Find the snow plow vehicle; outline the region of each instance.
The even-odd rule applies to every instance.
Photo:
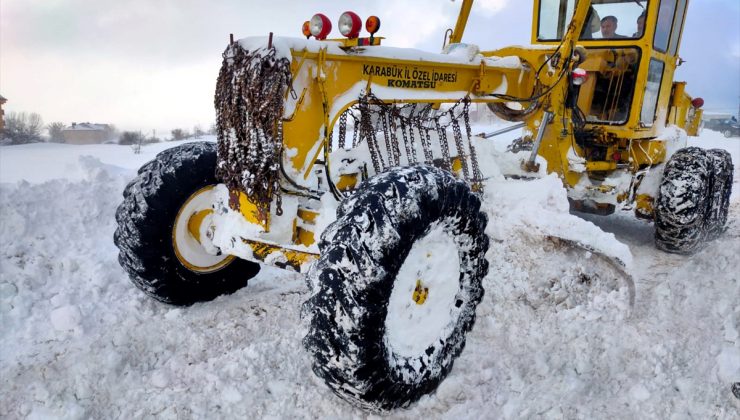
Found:
[[[232,40],[225,51],[216,89],[218,143],[189,143],[164,151],[140,169],[137,177],[125,188],[114,239],[120,251],[119,261],[138,288],[162,302],[185,306],[243,288],[263,263],[304,273],[311,293],[303,309],[311,324],[303,343],[313,357],[313,369],[337,395],[367,410],[386,410],[407,405],[437,388],[462,350],[483,293],[482,280],[488,273],[487,217],[480,209],[485,179],[478,150],[489,135],[473,136],[469,118],[470,104],[486,104],[498,117],[521,124],[522,137],[511,146],[521,159],[512,178],[558,173],[574,208],[604,214],[627,208],[655,221],[655,244],[668,252],[691,253],[722,232],[727,216],[733,168],[727,152],[680,147],[688,135],[695,135],[701,120],[701,100],[685,93],[685,83],[673,81],[687,0],[534,0],[532,46],[483,51],[461,40],[474,1],[466,0],[440,54],[382,46],[377,33],[381,21],[373,15],[364,23],[370,37],[359,37],[362,19],[346,11],[337,22],[344,39],[328,39],[332,21],[319,13],[304,24],[305,39],[268,36]],[[598,38],[600,21],[615,14],[645,22],[632,36]]]

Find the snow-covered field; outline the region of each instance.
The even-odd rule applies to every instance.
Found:
[[[44,144],[0,147],[0,418],[373,418],[338,399],[310,370],[310,359],[300,344],[307,327],[298,314],[308,291],[300,276],[267,267],[240,292],[187,308],[170,307],[150,299],[132,285],[116,260],[114,212],[121,199],[121,192],[138,167],[160,151],[177,143],[146,145],[138,155],[128,147],[112,145],[76,146]],[[699,418],[738,419],[740,401],[732,396],[730,385],[740,380],[740,170],[736,168],[728,232],[695,255],[688,257],[665,254],[653,248],[652,226],[627,214],[600,217],[570,215],[564,191],[554,176],[531,182],[496,180],[487,183],[485,209],[489,214],[490,270],[484,284],[486,292],[465,350],[439,389],[408,409],[390,413],[392,418]],[[549,233],[595,244],[619,256],[629,250],[637,298],[631,316],[608,294],[595,293],[587,303],[567,308],[541,295],[541,283],[570,264],[568,253],[544,239]],[[708,131],[689,141],[693,146],[726,148],[740,168],[740,140]]]

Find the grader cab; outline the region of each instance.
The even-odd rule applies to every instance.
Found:
[[[338,23],[344,39],[328,39],[332,20],[319,13],[303,25],[306,38],[252,37],[228,43],[216,88],[218,143],[189,143],[158,154],[125,189],[115,237],[121,263],[139,289],[166,303],[186,305],[238,290],[266,264],[306,273],[311,294],[305,305],[311,326],[303,344],[313,356],[314,370],[338,396],[369,410],[384,410],[407,405],[435,389],[462,350],[483,294],[482,281],[488,271],[487,217],[481,210],[481,193],[486,181],[478,150],[487,139],[471,132],[470,104],[485,104],[500,118],[521,124],[522,136],[514,145],[519,161],[516,177],[558,173],[575,208],[601,214],[632,207],[638,216],[655,220],[657,246],[671,252],[691,253],[722,232],[726,220],[733,166],[725,151],[681,148],[687,134],[696,135],[703,101],[689,97],[682,82],[673,82],[687,0],[534,0],[532,46],[485,50],[461,42],[473,0],[465,0],[440,54],[382,46],[377,16],[366,19],[367,36],[360,36],[363,21],[355,13],[343,13]]]

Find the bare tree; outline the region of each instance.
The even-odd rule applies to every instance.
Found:
[[[178,128],[171,130],[172,140],[181,140],[186,139],[190,137],[190,134],[186,131],[182,129]]]
[[[200,125],[195,125],[193,128],[193,138],[194,136],[197,140],[205,134],[203,130]]]
[[[41,138],[42,132],[44,128],[43,120],[41,116],[37,113],[30,113],[28,117],[28,134],[34,138]]]
[[[119,139],[119,144],[124,145],[135,145],[140,144],[144,142],[144,136],[140,132],[128,131],[123,131]]]
[[[65,124],[61,122],[52,122],[47,125],[46,128],[49,135],[49,142],[60,143],[66,142],[63,135],[63,131],[65,127]]]
[[[36,113],[28,114],[24,112],[10,112],[6,118],[3,137],[8,139],[8,144],[23,144],[43,141],[41,134],[43,127],[43,121],[40,115]]]
[[[156,143],[161,142],[161,139],[156,136],[156,131],[154,130],[152,130],[152,132],[151,136],[144,139],[144,143],[147,144]]]

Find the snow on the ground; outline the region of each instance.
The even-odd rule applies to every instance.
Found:
[[[139,166],[173,143],[144,146],[138,155],[129,147],[112,145],[80,146],[43,144],[0,147],[0,418],[364,418],[370,416],[337,399],[310,370],[310,359],[300,344],[307,327],[299,318],[300,306],[308,292],[300,276],[267,267],[240,292],[187,308],[170,307],[150,299],[132,285],[116,260],[114,211],[121,199],[121,192]],[[568,214],[564,192],[553,176],[525,183],[495,178],[487,183],[485,209],[489,213],[490,269],[477,322],[451,373],[436,391],[408,409],[390,413],[392,418],[736,418],[740,403],[730,392],[731,384],[740,380],[740,170],[736,170],[728,231],[702,251],[689,257],[664,254],[653,247],[651,225],[626,214],[601,217]],[[599,266],[595,258],[572,252],[544,239],[545,235],[570,236],[622,258],[630,254],[637,298],[630,317],[612,293],[598,291],[580,306],[563,306],[542,293],[544,281],[574,263]],[[740,142],[706,130],[692,145],[725,148],[731,152],[737,168],[740,164]]]

